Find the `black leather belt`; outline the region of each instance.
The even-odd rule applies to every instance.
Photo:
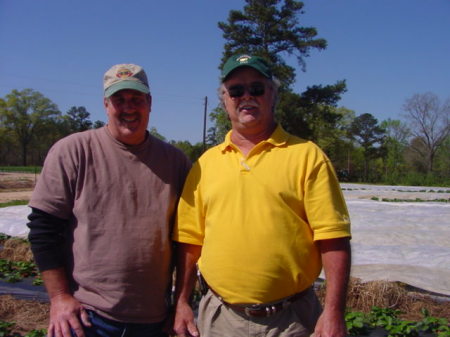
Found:
[[[237,312],[243,313],[249,317],[269,317],[285,309],[292,303],[300,299],[306,295],[311,289],[310,287],[301,292],[295,294],[278,301],[272,303],[262,304],[243,305],[233,304],[228,303],[223,301],[222,297],[213,290],[207,283],[198,269],[197,274],[202,292],[203,296],[207,291],[208,289],[223,303],[228,307]]]
[[[306,295],[310,288],[307,289],[301,292],[288,297],[276,302],[267,304],[258,304],[246,305],[230,304],[222,300],[222,298],[217,294],[210,288],[209,288],[215,296],[216,296],[228,307],[237,312],[243,313],[249,317],[269,317],[278,313],[285,309],[292,303],[300,299]]]

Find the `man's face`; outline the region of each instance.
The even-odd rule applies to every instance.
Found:
[[[151,96],[135,90],[127,90],[120,90],[108,98],[104,98],[104,103],[108,117],[108,128],[114,138],[123,143],[129,145],[137,145],[141,143],[145,140],[146,132],[148,124],[151,107]]]
[[[230,118],[233,128],[247,131],[258,132],[265,131],[274,124],[273,114],[274,98],[274,92],[270,81],[256,70],[250,67],[241,67],[232,72],[224,83],[225,89],[223,96],[223,100],[224,106]]]

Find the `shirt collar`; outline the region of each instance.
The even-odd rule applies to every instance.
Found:
[[[264,143],[269,144],[275,147],[279,147],[284,145],[286,144],[288,140],[290,135],[278,124],[277,126],[269,138],[263,141],[256,145],[257,146]],[[231,136],[232,130],[230,130],[226,135],[224,141],[224,142],[219,145],[220,150],[223,152],[230,148],[236,147],[232,141],[231,140]]]

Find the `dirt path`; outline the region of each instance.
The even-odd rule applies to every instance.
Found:
[[[33,173],[18,173],[0,172],[0,203],[3,203],[15,200],[29,200],[36,181],[39,176]]]

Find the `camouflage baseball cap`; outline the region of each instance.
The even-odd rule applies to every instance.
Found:
[[[272,78],[272,71],[270,66],[268,62],[264,59],[258,56],[252,56],[244,54],[239,55],[235,55],[230,57],[226,62],[223,67],[222,72],[222,83],[226,79],[229,74],[237,68],[240,67],[246,66],[254,68],[264,76],[268,78]]]
[[[104,96],[109,97],[118,91],[125,89],[130,89],[139,91],[145,93],[150,93],[150,91],[146,74],[142,67],[134,64],[119,64],[113,66],[105,73],[104,78]]]

